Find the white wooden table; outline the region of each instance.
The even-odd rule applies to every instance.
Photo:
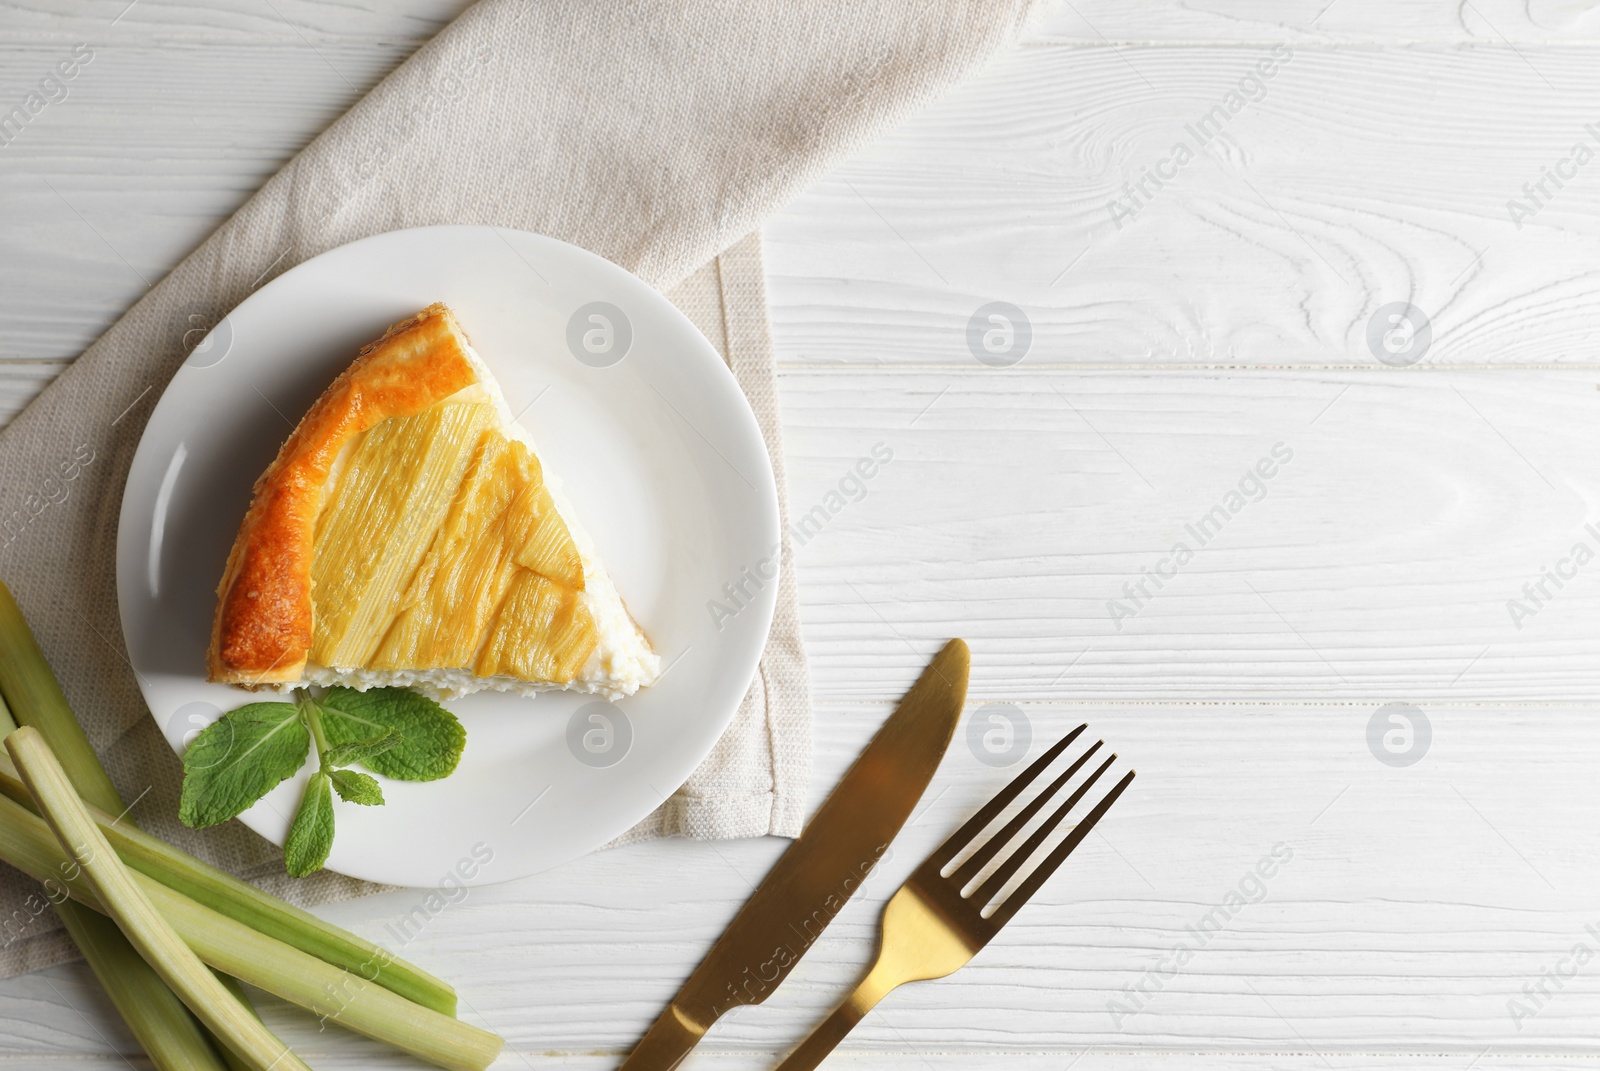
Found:
[[[1600,1053],[1600,955],[1600,905],[1591,883],[1600,862],[1600,561],[1589,563],[1600,521],[1600,159],[1600,17],[1575,0],[1074,2],[1013,54],[838,170],[773,219],[766,232],[793,510],[804,513],[880,441],[894,459],[798,556],[816,703],[815,798],[825,791],[942,638],[966,635],[976,654],[970,710],[1012,703],[1039,742],[1087,717],[1141,770],[1135,789],[1008,933],[957,978],[900,992],[862,1027],[829,1066],[866,1068],[1591,1068]],[[458,10],[460,1],[14,1],[0,8],[0,103],[8,104],[81,42],[94,60],[0,158],[0,409],[12,414],[282,163]],[[596,855],[536,879],[480,890],[435,919],[406,952],[460,985],[466,1015],[509,1038],[502,1067],[613,1068],[783,846],[771,842],[654,844]],[[692,1059],[692,1068],[764,1068],[838,997],[866,958],[879,904],[929,847],[1008,777],[957,741],[923,812],[875,879],[767,1006],[734,1013]],[[133,1046],[82,969],[64,967],[0,984],[0,1068],[124,1067]],[[411,1066],[372,1045],[265,1000],[269,1023],[321,1068]],[[1033,337],[1021,364],[993,368],[968,350],[967,321],[991,300],[1024,309]],[[1431,319],[1431,345],[1416,363],[1393,368],[1367,343],[1368,320],[1389,302],[1410,302]],[[1391,766],[1367,742],[1373,712],[1396,701],[1423,711],[1433,738],[1420,762]],[[1201,150],[1179,161],[1177,144],[1266,57],[1274,68]],[[413,893],[328,908],[327,915],[375,938],[412,907]],[[1230,507],[1229,493],[1278,444],[1293,457]],[[1293,857],[1260,886],[1247,875],[1274,846]],[[1166,177],[1132,201],[1122,190],[1147,170]],[[1222,504],[1204,547],[1185,532]]]

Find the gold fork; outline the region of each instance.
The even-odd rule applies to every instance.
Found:
[[[1088,728],[1080,724],[1020,774],[919,866],[884,908],[877,959],[857,988],[780,1066],[777,1071],[812,1071],[884,996],[904,983],[945,977],[969,962],[1038,890],[1099,821],[1136,776],[1132,769],[1064,836],[1063,840],[985,918],[984,911],[1087,793],[1117,757],[1112,753],[970,894],[962,893],[1104,744],[1099,740],[948,875],[943,872],[1014,800]]]

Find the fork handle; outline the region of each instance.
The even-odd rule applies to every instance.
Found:
[[[851,1031],[861,1020],[897,983],[885,979],[881,963],[875,965],[868,975],[843,1003],[836,1008],[779,1066],[778,1071],[813,1071]]]

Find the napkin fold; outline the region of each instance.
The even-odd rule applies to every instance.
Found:
[[[721,350],[752,403],[773,459],[782,499],[783,461],[757,229],[761,220],[864,140],[900,119],[1023,32],[1040,0],[825,0],[801,5],[716,2],[590,4],[575,0],[480,0],[308,146],[130,310],[0,434],[0,576],[12,587],[87,731],[140,825],[297,904],[316,904],[378,888],[330,873],[297,882],[284,878],[279,850],[236,823],[196,833],[175,822],[181,767],[149,716],[126,658],[116,603],[114,550],[122,487],[145,421],[164,385],[208,329],[260,285],[304,260],[351,241],[389,230],[443,223],[477,223],[536,231],[583,246],[631,270],[669,295]],[[756,679],[727,735],[681,789],[618,843],[666,834],[711,838],[797,833],[803,820],[811,738],[806,673],[787,544],[776,621]],[[31,881],[5,868],[0,871],[0,977],[51,965],[76,955],[51,913],[30,913]]]

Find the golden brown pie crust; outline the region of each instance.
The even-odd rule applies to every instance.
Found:
[[[313,635],[311,576],[314,534],[332,467],[346,443],[386,419],[417,414],[478,381],[478,374],[466,352],[467,339],[446,305],[434,304],[414,317],[392,327],[378,340],[365,348],[307,412],[255,486],[252,503],[242,523],[218,589],[219,601],[208,654],[209,680],[253,686],[299,681],[302,676]]]

